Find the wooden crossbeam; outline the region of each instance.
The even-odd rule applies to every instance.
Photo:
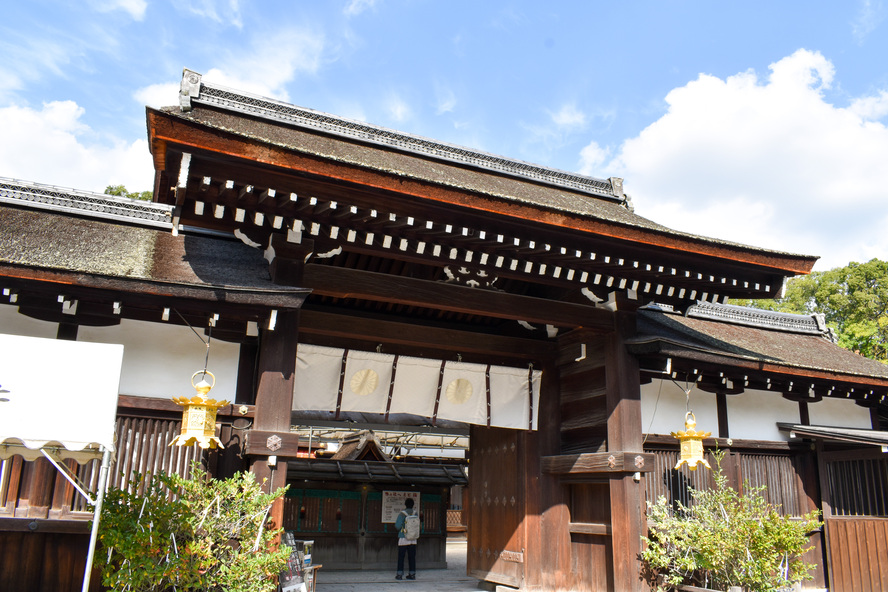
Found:
[[[416,279],[371,272],[308,264],[304,270],[303,287],[311,288],[314,294],[344,298],[355,298],[445,310],[459,313],[480,315],[567,327],[583,327],[609,333],[613,328],[613,317],[610,311],[579,304],[561,302],[491,291],[485,293],[485,299],[478,299],[476,288],[440,283],[432,283]]]

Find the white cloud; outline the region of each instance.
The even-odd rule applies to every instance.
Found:
[[[610,150],[601,146],[597,143],[593,141],[582,149],[580,155],[580,170],[581,174],[593,176],[603,176],[600,172],[601,167],[610,155]]]
[[[888,115],[888,91],[882,91],[876,96],[863,97],[853,100],[850,106],[850,110],[863,119],[874,120],[880,119]]]
[[[139,89],[133,93],[133,97],[139,104],[157,108],[178,105],[178,95],[181,84],[175,83],[158,83]]]
[[[581,111],[573,104],[565,104],[561,109],[556,112],[550,112],[550,116],[553,122],[559,127],[574,128],[581,128],[585,126],[587,122],[586,114]]]
[[[15,106],[0,108],[0,127],[3,131],[4,140],[0,145],[0,176],[101,192],[109,184],[124,184],[131,192],[153,189],[153,166],[146,139],[128,142],[115,138],[100,138],[80,120],[85,110],[72,101],[57,101],[44,104],[40,110]]]
[[[883,124],[862,118],[860,101],[845,109],[826,102],[821,91],[829,87],[835,74],[832,64],[819,53],[800,50],[770,66],[771,74],[765,81],[749,70],[723,80],[706,74],[667,95],[668,112],[634,138],[625,141],[614,159],[603,168],[611,174],[624,177],[626,190],[631,194],[638,214],[679,230],[778,250],[823,256],[816,268],[825,269],[888,254],[885,200],[888,172],[884,164],[888,148],[888,130]],[[600,155],[598,145],[589,145],[589,168]]]
[[[92,0],[90,3],[94,9],[100,12],[110,12],[116,10],[122,10],[130,14],[133,19],[139,21],[143,20],[147,7],[147,0]]]
[[[852,35],[859,44],[862,44],[866,39],[880,24],[884,17],[883,4],[881,0],[861,0],[858,12],[852,23]]]
[[[444,113],[449,113],[454,111],[457,101],[456,96],[453,90],[439,83],[435,85],[436,107],[436,114],[441,115]]]
[[[320,32],[294,28],[286,28],[267,35],[260,35],[254,38],[249,47],[240,49],[236,52],[228,52],[218,60],[225,65],[219,68],[213,68],[204,73],[204,78],[215,83],[264,96],[272,97],[285,101],[289,99],[285,86],[294,79],[297,73],[314,74],[319,68],[323,60],[325,45],[324,35]]]
[[[408,103],[401,97],[395,93],[391,93],[387,98],[385,106],[390,118],[399,123],[403,122],[410,118],[412,114],[412,111]]]
[[[349,17],[357,16],[369,9],[372,9],[376,4],[377,0],[350,0],[343,10],[343,14]]]
[[[218,0],[179,0],[173,4],[178,8],[182,9],[197,16],[211,20],[220,24],[233,26],[237,28],[242,28],[243,24],[240,8],[240,0],[228,0],[226,3]]]

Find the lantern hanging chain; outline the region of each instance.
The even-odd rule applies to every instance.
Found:
[[[177,309],[173,309],[180,318],[192,331],[196,336],[206,347],[205,361],[204,368],[202,372],[202,377],[206,377],[208,365],[208,361],[210,350],[210,346],[212,330],[212,324],[208,328],[208,337],[205,341],[202,337]]]
[[[686,379],[685,383],[686,383],[684,388],[682,387],[673,379],[672,382],[680,389],[685,393],[686,397],[686,412],[691,412],[690,403],[690,393],[693,387],[690,382],[689,383]]]

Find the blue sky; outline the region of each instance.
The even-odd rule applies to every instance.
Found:
[[[214,82],[323,111],[543,165],[600,177],[621,176],[639,214],[677,229],[768,248],[822,256],[817,270],[888,255],[888,5],[876,0],[839,2],[566,1],[358,0],[291,1],[255,0],[84,0],[76,2],[4,2],[0,20],[0,176],[101,191],[108,184],[124,183],[132,190],[150,189],[153,175],[146,139],[144,106],[174,105],[183,66],[198,71]]]

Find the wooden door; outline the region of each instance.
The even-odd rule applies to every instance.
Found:
[[[523,482],[524,469],[520,461],[519,432],[515,430],[472,426],[471,435],[471,453],[469,481],[469,524],[467,562],[469,574],[483,580],[515,587],[520,587],[524,578],[524,567],[525,541],[523,519],[525,501]]]
[[[872,592],[888,590],[888,490],[888,456],[874,449],[868,450],[832,452],[823,454],[826,485],[824,511],[829,564],[830,589],[834,592]]]

